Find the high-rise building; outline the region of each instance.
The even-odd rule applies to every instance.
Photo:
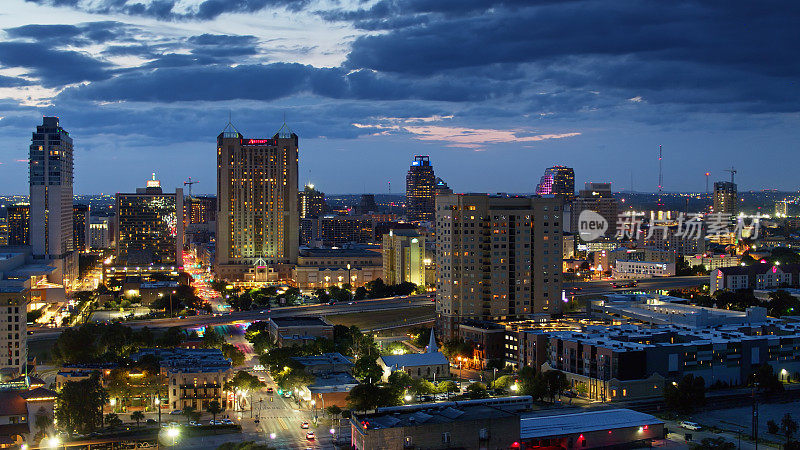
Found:
[[[719,181],[714,183],[714,201],[713,212],[718,213],[727,214],[732,217],[736,216],[738,209],[738,203],[737,186],[735,183],[726,181]]]
[[[8,221],[6,216],[0,216],[0,247],[9,245],[8,242],[9,238],[9,234]]]
[[[275,269],[279,277],[291,277],[290,265],[296,264],[299,249],[298,174],[298,136],[285,125],[270,139],[245,139],[231,124],[217,137],[218,164],[216,258],[217,274],[224,279],[239,280],[252,270]]]
[[[561,292],[562,274],[562,202],[556,198],[495,196],[483,194],[452,194],[436,196],[436,328],[447,339],[457,334],[457,324],[464,320],[506,320],[524,318],[536,313],[557,314],[562,310]]]
[[[74,252],[73,229],[73,142],[68,132],[61,127],[58,117],[43,117],[43,122],[32,134],[32,140],[29,150],[30,218],[30,242],[33,258],[49,263],[53,262],[63,276],[64,284],[68,286],[77,279],[77,256]]]
[[[781,217],[782,216],[784,217],[788,215],[789,207],[788,209],[789,202],[786,200],[781,200],[783,201],[779,201],[775,202],[775,213],[777,217]]]
[[[93,249],[106,249],[111,247],[111,222],[109,217],[92,217],[90,225],[90,247]]]
[[[27,333],[26,329],[27,315],[27,301],[29,289],[20,283],[0,284],[0,375],[4,379],[7,375],[13,378],[22,374],[27,363]]]
[[[378,210],[375,199],[374,194],[362,194],[360,200],[357,210],[362,214],[374,213],[378,212]]]
[[[299,191],[299,213],[301,219],[312,218],[321,216],[325,212],[326,208],[325,196],[324,192],[317,190],[313,184],[306,184],[303,191]]]
[[[435,216],[435,196],[434,191],[436,183],[436,178],[433,167],[430,163],[429,155],[416,155],[407,174],[406,181],[406,199],[407,215],[410,221],[432,221]]]
[[[551,195],[558,196],[564,199],[565,203],[570,203],[574,200],[575,194],[574,170],[569,167],[557,165],[546,169],[536,188],[536,195]]]
[[[603,183],[587,182],[573,202],[570,220],[570,232],[577,235],[579,233],[578,220],[582,211],[589,210],[596,212],[607,221],[608,227],[605,233],[606,236],[614,236],[616,232],[618,209],[617,199],[613,195],[611,188],[611,183]]]
[[[6,207],[9,232],[8,245],[13,246],[25,246],[30,245],[30,205],[26,204],[17,204]]]
[[[179,266],[183,265],[182,254],[184,240],[183,217],[183,190],[178,187],[174,193],[164,193],[157,180],[148,180],[146,188],[137,188],[136,193],[118,193],[116,197],[117,226],[116,266]]]
[[[384,282],[391,285],[410,282],[422,287],[426,285],[425,281],[426,253],[424,236],[415,229],[391,229],[388,234],[384,234],[382,245]]]
[[[78,204],[73,205],[73,246],[76,251],[81,252],[85,252],[89,250],[91,238],[90,233],[90,205]]]
[[[207,224],[216,220],[216,198],[212,196],[195,196],[191,197],[186,197],[185,202],[185,217],[184,217],[188,224]]]

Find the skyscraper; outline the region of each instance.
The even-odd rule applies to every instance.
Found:
[[[120,266],[181,266],[184,240],[183,218],[184,208],[183,204],[184,198],[182,189],[178,187],[174,193],[164,193],[157,180],[148,180],[146,188],[137,188],[136,193],[118,193],[116,200],[117,222],[116,220],[117,232],[116,264]]]
[[[557,165],[546,169],[536,188],[536,195],[551,195],[558,196],[564,199],[565,203],[571,203],[574,199],[575,193],[574,170],[569,167]]]
[[[7,207],[8,232],[9,236],[8,241],[8,245],[15,246],[25,246],[30,245],[30,204],[16,204]]]
[[[435,197],[434,190],[436,183],[436,177],[428,155],[416,155],[407,174],[406,181],[406,197],[407,215],[410,221],[430,221],[434,220],[435,212]]]
[[[303,191],[299,191],[299,211],[301,219],[317,217],[323,214],[326,208],[325,196],[324,192],[317,190],[313,184],[306,184]]]
[[[457,330],[457,324],[465,320],[507,320],[523,318],[539,313],[557,314],[561,312],[562,238],[561,234],[563,213],[560,200],[552,198],[495,196],[483,194],[453,194],[436,196],[436,330],[446,339],[453,337]]]
[[[727,214],[731,216],[731,217],[736,216],[738,209],[738,201],[737,186],[735,183],[726,181],[719,181],[714,183],[714,201],[713,212]]]
[[[425,287],[425,261],[426,257],[425,238],[417,229],[393,229],[382,237],[383,274],[385,283],[392,285],[407,282],[413,283],[420,287]]]
[[[30,242],[33,258],[47,262],[53,262],[62,273],[65,285],[71,284],[77,276],[77,257],[74,253],[73,232],[73,142],[68,132],[60,126],[58,117],[43,117],[43,123],[33,131],[29,154],[30,212]]]
[[[0,285],[0,323],[2,327],[0,334],[0,376],[13,378],[23,374],[27,361],[27,332],[26,328],[28,299],[30,293],[28,288],[21,283],[17,284]]]
[[[73,246],[76,251],[81,252],[85,252],[89,250],[90,243],[91,239],[90,234],[90,209],[89,205],[79,204],[75,204],[73,207]]]
[[[237,280],[244,279],[246,274],[276,273],[276,277],[287,277],[291,274],[287,265],[296,264],[299,250],[298,171],[298,136],[285,125],[271,138],[246,139],[230,123],[217,139],[218,162],[216,259],[217,273],[224,279]],[[266,281],[257,276],[254,281]]]
[[[613,236],[616,234],[618,207],[617,201],[611,189],[611,183],[605,183],[587,182],[573,202],[571,214],[570,231],[577,235],[579,232],[579,219],[581,211],[590,210],[596,212],[604,218],[608,223],[608,227],[605,233],[606,236]]]

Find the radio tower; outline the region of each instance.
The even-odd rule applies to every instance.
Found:
[[[658,157],[659,165],[658,188],[658,192],[659,196],[658,205],[661,206],[663,205],[662,200],[663,177],[662,156],[662,147],[663,146],[659,145],[659,152]]]

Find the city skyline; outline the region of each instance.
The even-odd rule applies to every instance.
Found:
[[[30,127],[44,115],[59,116],[75,140],[75,193],[125,192],[154,170],[167,188],[178,187],[191,175],[196,193],[214,192],[214,149],[208,143],[230,119],[248,136],[271,136],[285,119],[301,138],[299,183],[313,182],[329,193],[387,192],[387,181],[399,193],[409,156],[428,153],[442,178],[457,192],[533,192],[541,170],[558,163],[576,169],[576,183],[610,181],[627,191],[632,176],[635,191],[654,191],[658,184],[657,146],[664,146],[664,191],[703,191],[708,170],[713,181],[727,179],[724,169],[737,165],[740,190],[771,188],[797,190],[791,169],[800,159],[796,151],[798,99],[790,87],[797,74],[792,55],[797,54],[796,6],[760,9],[743,2],[720,8],[689,0],[676,7],[654,3],[580,1],[531,5],[505,2],[461,5],[410,4],[403,8],[385,0],[366,5],[347,1],[336,6],[316,1],[267,3],[163,2],[99,1],[9,0],[1,17],[0,74],[0,193],[25,192],[24,161]],[[262,27],[264,21],[280,21],[281,27]],[[453,41],[464,50],[451,52]]]

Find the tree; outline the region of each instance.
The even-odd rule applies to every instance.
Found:
[[[112,413],[107,414],[105,417],[105,421],[106,425],[110,428],[115,428],[121,426],[123,422],[122,421],[118,416],[117,414],[112,412]]]
[[[53,419],[44,407],[40,407],[36,414],[34,423],[36,430],[35,438],[40,439],[46,435],[52,430],[53,426]]]
[[[219,347],[222,352],[224,357],[232,361],[232,366],[235,367],[242,366],[245,361],[245,355],[239,348],[232,344],[228,343],[224,343]]]
[[[477,383],[471,383],[466,389],[466,391],[470,397],[470,398],[474,399],[487,398],[488,394],[486,387],[483,383],[475,382]]]
[[[374,383],[380,380],[383,375],[383,371],[377,363],[377,356],[371,352],[369,352],[356,359],[353,368],[353,375],[360,380],[367,380]]]
[[[95,373],[90,378],[79,381],[65,383],[56,401],[56,419],[60,427],[69,432],[76,432],[85,434],[96,430],[102,423],[102,409],[109,399],[100,382],[99,374]]]
[[[338,406],[336,405],[332,405],[325,408],[326,412],[333,418],[335,418],[339,416],[342,412],[342,409]]]
[[[570,386],[565,374],[563,372],[556,370],[550,370],[542,373],[543,380],[546,386],[546,391],[552,402],[555,402],[556,398],[565,390]]]
[[[145,418],[144,414],[140,411],[134,411],[131,415],[131,419],[135,421],[138,429],[140,421],[144,420]]]
[[[161,337],[158,341],[159,345],[163,347],[173,347],[179,345],[186,340],[186,335],[183,330],[179,327],[169,327],[166,331]]]
[[[212,414],[212,420],[215,421],[216,419],[216,415],[222,412],[223,411],[220,404],[218,400],[214,400],[210,402],[208,406],[207,411]]]
[[[771,365],[767,364],[763,364],[758,368],[753,376],[751,376],[751,383],[753,382],[757,383],[758,388],[770,393],[781,392],[784,390],[783,384],[780,380],[779,375],[775,373]]]
[[[687,374],[675,384],[667,384],[664,392],[665,402],[667,408],[681,414],[691,414],[696,408],[705,405],[705,383],[702,377],[696,377],[691,374]]]
[[[473,347],[471,343],[459,338],[455,338],[445,341],[442,347],[442,353],[449,359],[453,359],[458,357],[467,358],[471,358],[473,355]]]
[[[773,419],[769,419],[767,423],[767,429],[770,434],[778,434],[780,431],[780,426]]]
[[[786,413],[781,420],[781,430],[786,438],[786,442],[787,444],[792,440],[792,436],[797,432],[798,428],[798,423],[793,419],[789,413]]]
[[[192,406],[185,406],[182,411],[182,414],[185,416],[187,421],[187,426],[191,420],[193,420],[194,416],[196,412],[196,408]]]
[[[250,396],[252,400],[252,392],[266,386],[264,382],[260,381],[257,377],[245,371],[238,371],[232,379],[225,383],[224,388],[229,391],[233,391],[237,393],[244,392],[250,392]],[[238,402],[239,395],[236,395],[237,401]]]
[[[450,395],[459,391],[458,385],[454,381],[450,380],[445,380],[447,381],[440,382],[437,387],[437,392],[446,394],[449,398]]]

